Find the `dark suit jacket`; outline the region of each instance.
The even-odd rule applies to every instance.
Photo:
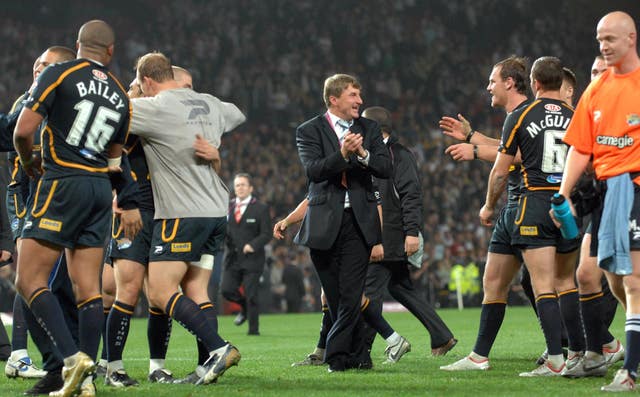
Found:
[[[423,214],[421,181],[417,164],[413,155],[409,150],[399,143],[396,135],[391,134],[386,144],[390,151],[393,167],[393,174],[391,178],[377,181],[382,200],[383,216],[383,237],[384,261],[401,261],[407,259],[404,249],[405,235],[416,236],[422,231]]]
[[[262,272],[265,264],[265,255],[264,246],[271,240],[271,221],[268,207],[264,204],[252,197],[239,223],[236,223],[234,216],[235,204],[235,199],[232,199],[229,208],[229,220],[227,226],[227,231],[225,240],[226,248],[226,254],[224,262],[225,268],[232,266],[256,272]],[[248,254],[243,254],[242,249],[246,243],[252,246],[255,252]]]
[[[362,117],[355,119],[350,131],[363,135],[363,147],[370,152],[368,167],[363,166],[353,154],[347,163],[342,156],[338,139],[334,130],[327,120],[324,113],[298,126],[296,137],[298,152],[309,182],[308,195],[309,205],[299,231],[294,241],[313,249],[326,250],[332,246],[338,234],[344,209],[345,188],[341,184],[342,171],[346,171],[350,204],[358,224],[368,245],[372,246],[381,242],[381,228],[376,206],[376,198],[371,177],[388,178],[391,174],[391,164],[388,152],[382,140],[380,128],[376,122]]]

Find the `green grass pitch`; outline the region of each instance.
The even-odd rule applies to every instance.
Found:
[[[479,317],[479,309],[443,310],[439,312],[459,340],[458,346],[443,358],[430,357],[429,335],[409,313],[386,313],[385,316],[395,329],[412,343],[412,350],[395,365],[382,365],[385,343],[377,338],[372,353],[375,369],[368,371],[348,371],[344,373],[328,373],[326,367],[291,367],[292,362],[300,360],[316,346],[321,314],[261,315],[261,337],[246,336],[246,324],[240,327],[233,326],[233,317],[223,316],[219,318],[221,335],[236,345],[243,355],[239,366],[229,369],[218,383],[206,386],[149,384],[146,380],[148,365],[148,349],[146,339],[146,320],[138,319],[133,321],[124,356],[125,366],[131,376],[142,382],[137,388],[115,389],[107,387],[101,379],[97,381],[98,396],[228,396],[395,396],[579,396],[599,394],[598,388],[611,380],[620,363],[610,369],[607,377],[571,380],[562,378],[519,378],[517,373],[533,369],[535,359],[544,349],[544,339],[530,307],[512,307],[507,309],[506,317],[490,358],[493,369],[486,372],[468,372],[452,373],[439,370],[439,366],[451,363],[469,353],[475,341]],[[178,377],[184,376],[194,368],[197,358],[194,338],[175,322],[167,359],[167,367]],[[10,380],[0,375],[0,396],[19,395],[33,384],[33,380]],[[619,339],[624,337],[624,315],[620,311],[611,330]],[[31,341],[29,349],[35,361],[40,362],[40,357]]]

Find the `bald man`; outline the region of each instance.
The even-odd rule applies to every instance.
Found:
[[[22,235],[23,240],[19,250],[17,288],[38,321],[46,330],[64,358],[64,384],[60,390],[50,393],[56,397],[65,397],[78,394],[96,395],[92,380],[103,320],[100,280],[104,241],[111,226],[111,185],[107,170],[118,167],[130,120],[129,100],[122,85],[107,69],[114,51],[114,34],[110,26],[103,21],[93,20],[80,27],[77,44],[77,60],[52,65],[41,73],[19,117],[14,134],[14,143],[24,170],[29,176],[35,176],[39,171],[32,156],[34,134],[45,117],[46,121],[42,136],[42,154],[44,171],[35,196],[33,210],[28,212]],[[54,264],[64,249],[67,258],[69,275],[74,287],[79,319],[79,347],[62,319],[62,309],[48,287],[48,278]],[[124,232],[132,239],[140,224]]]
[[[606,15],[598,22],[596,38],[608,69],[586,89],[577,107],[564,139],[571,147],[569,152],[559,193],[569,198],[570,194],[592,157],[596,177],[605,190],[602,210],[594,214],[592,234],[598,238],[591,240],[597,243],[598,264],[603,269],[611,285],[624,285],[627,307],[625,328],[627,347],[624,363],[610,384],[602,387],[603,391],[617,392],[634,390],[640,356],[640,241],[633,238],[640,233],[637,225],[640,221],[640,120],[640,103],[636,92],[640,86],[640,60],[637,50],[637,35],[634,21],[627,13],[616,11]]]

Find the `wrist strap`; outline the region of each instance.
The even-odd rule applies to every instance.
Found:
[[[473,155],[475,160],[479,159],[478,158],[478,147],[479,146],[475,145],[473,147]]]
[[[476,131],[472,129],[467,135],[465,139],[467,143],[470,143],[471,139],[475,132]]]

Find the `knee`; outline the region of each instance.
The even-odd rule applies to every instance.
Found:
[[[601,288],[601,284],[600,280],[601,276],[597,269],[593,269],[589,266],[585,266],[581,263],[577,270],[576,274],[576,278],[579,286],[582,293],[593,293],[599,291]]]
[[[120,302],[134,306],[137,302],[140,291],[140,286],[133,283],[124,283],[121,285],[119,285],[116,291],[116,299]]]

